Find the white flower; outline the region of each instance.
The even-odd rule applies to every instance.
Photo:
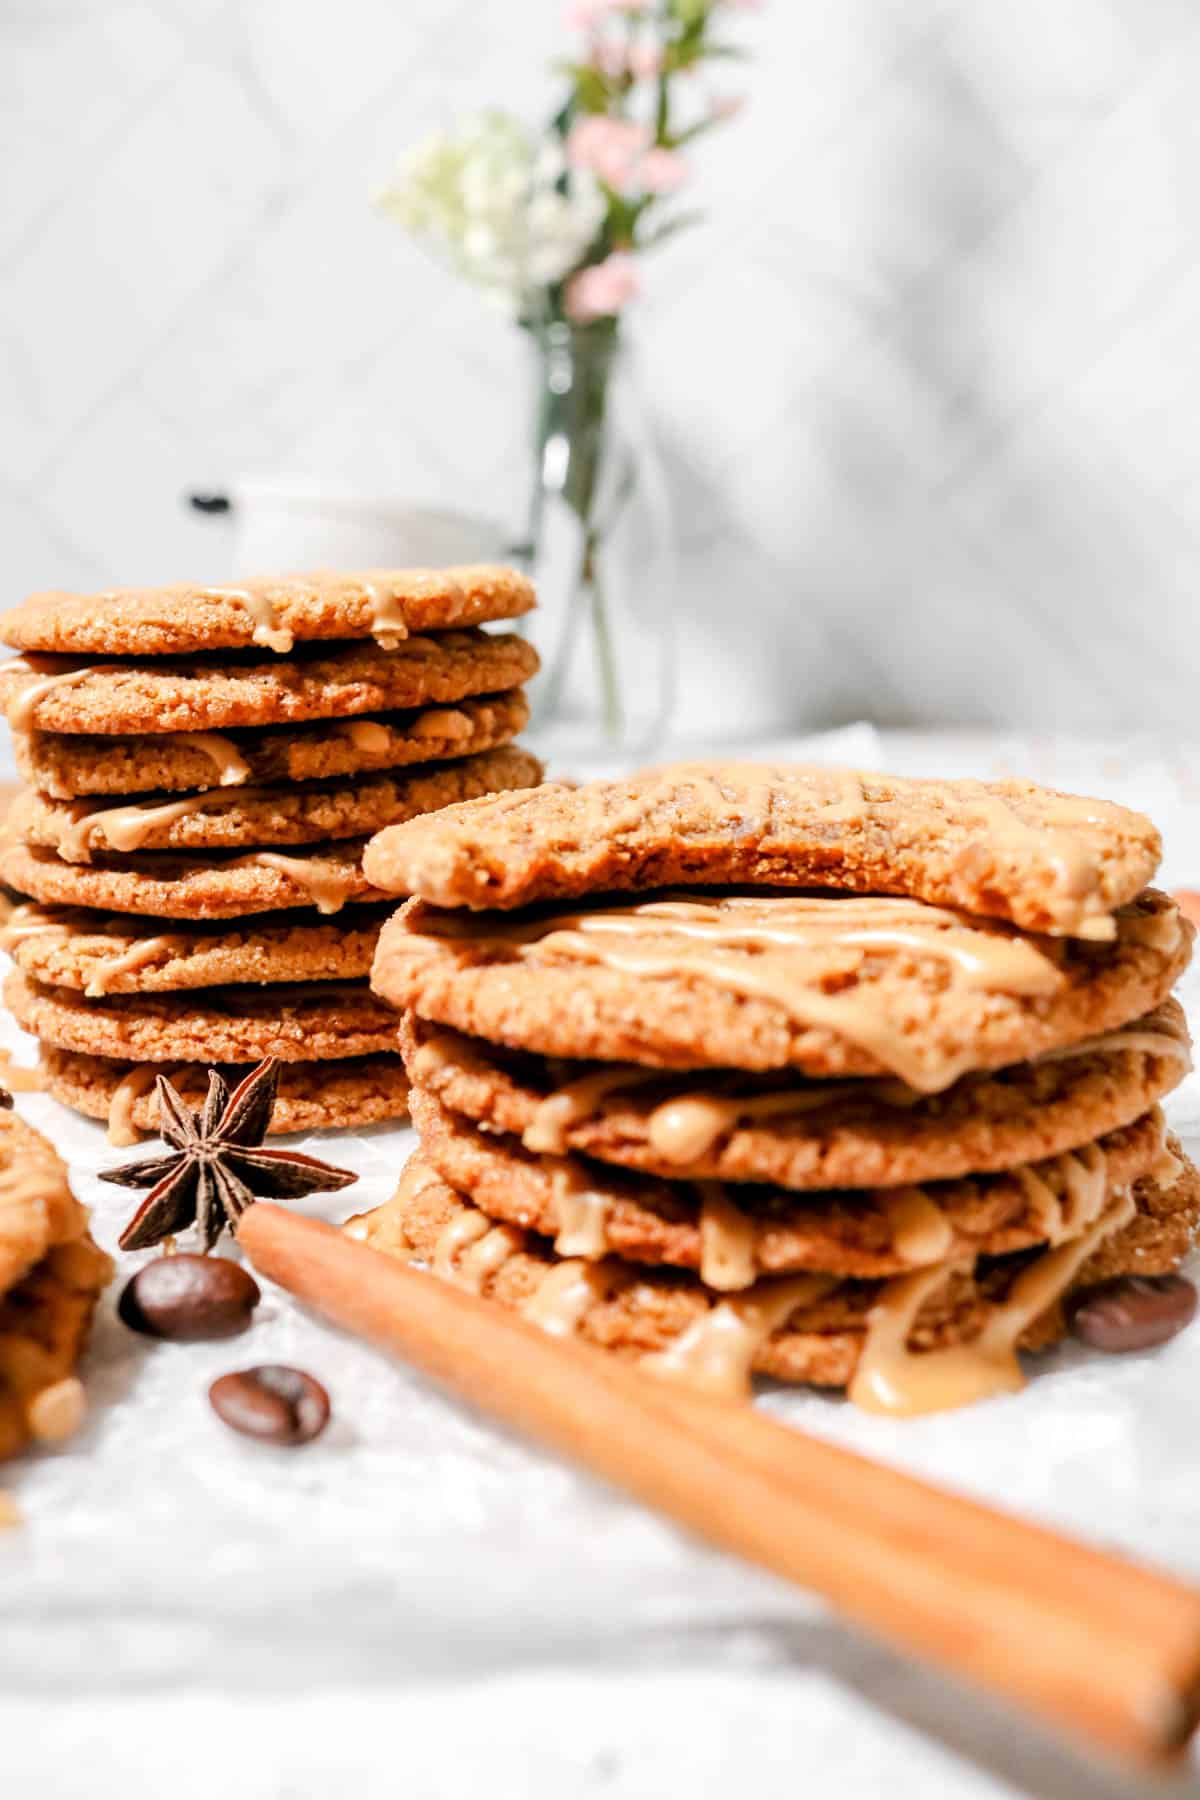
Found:
[[[469,122],[457,135],[438,131],[403,155],[391,184],[377,196],[380,207],[509,312],[520,312],[534,291],[562,280],[578,265],[603,220],[606,203],[592,174],[568,168],[559,146],[534,136],[517,118],[492,111]]]

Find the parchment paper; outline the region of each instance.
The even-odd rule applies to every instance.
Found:
[[[269,1290],[248,1335],[216,1345],[157,1345],[127,1332],[114,1317],[115,1293],[139,1259],[127,1259],[101,1310],[86,1366],[90,1423],[68,1447],[5,1467],[2,1482],[19,1500],[28,1524],[0,1536],[0,1693],[29,1725],[49,1698],[73,1697],[85,1745],[137,1695],[203,1718],[211,1694],[291,1708],[307,1694],[345,1720],[366,1694],[428,1692],[432,1708],[465,1684],[504,1681],[527,1695],[565,1693],[580,1671],[609,1671],[644,1697],[686,1665],[701,1665],[741,1695],[747,1667],[761,1672],[764,1708],[819,1612],[806,1597],[688,1543],[644,1512],[470,1416],[397,1365],[306,1316],[284,1294]],[[959,1488],[1200,1576],[1200,1470],[1195,1399],[1200,1383],[1200,1326],[1156,1352],[1111,1359],[1072,1347],[1037,1360],[1028,1390],[959,1412],[905,1423],[873,1418],[817,1393],[771,1391],[760,1403],[785,1419]],[[925,773],[1031,771],[1060,784],[1134,800],[1168,829],[1167,882],[1200,885],[1200,813],[1185,771],[1151,745],[1049,747],[1016,740],[877,738],[863,728],[773,750]],[[313,1371],[332,1392],[336,1421],[324,1438],[301,1452],[274,1451],[236,1438],[209,1413],[205,1389],[221,1371],[274,1359]],[[112,1249],[133,1197],[96,1181],[96,1171],[138,1153],[110,1149],[101,1130],[41,1095],[18,1095],[17,1105],[69,1158],[77,1191],[94,1210],[97,1238]],[[413,1140],[403,1129],[295,1140],[359,1172],[356,1188],[303,1203],[304,1211],[339,1220],[389,1195]],[[1193,1076],[1169,1103],[1169,1116],[1194,1152],[1200,1151],[1200,1082]],[[79,1785],[78,1741],[53,1793],[108,1792]],[[954,1787],[943,1768],[938,1792],[1008,1792],[981,1775]],[[372,1778],[378,1746],[355,1793],[402,1791]],[[325,1792],[321,1786],[269,1785],[266,1775],[254,1794]],[[32,1061],[30,1046],[6,1019],[0,1037]],[[830,1721],[833,1699],[811,1700],[804,1719]],[[596,1790],[632,1792],[611,1769]],[[905,1751],[888,1760],[904,1793]],[[428,1780],[414,1792],[465,1792]]]

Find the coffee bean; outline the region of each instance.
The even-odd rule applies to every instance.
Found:
[[[242,1266],[227,1258],[189,1254],[175,1254],[157,1258],[138,1271],[124,1287],[118,1306],[119,1316],[128,1327],[144,1334],[177,1341],[213,1340],[238,1335],[251,1324],[252,1314],[262,1295],[256,1281]]]
[[[278,1445],[289,1446],[304,1444],[319,1435],[329,1421],[330,1401],[326,1390],[309,1374],[283,1365],[265,1365],[222,1376],[209,1389],[209,1401],[221,1419],[235,1431]]]
[[[1084,1342],[1100,1350],[1115,1353],[1149,1348],[1168,1341],[1191,1321],[1197,1308],[1197,1293],[1192,1283],[1175,1273],[1155,1276],[1120,1276],[1077,1291],[1068,1301],[1067,1310],[1072,1332]]]

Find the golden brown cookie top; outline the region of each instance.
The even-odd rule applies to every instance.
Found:
[[[549,784],[525,799],[458,808],[438,820],[436,829],[414,825],[382,834],[369,853],[371,879],[389,891],[414,893],[439,905],[508,909],[539,901],[671,885],[746,883],[898,894],[1011,920],[1028,930],[1100,939],[1112,937],[1111,913],[1145,888],[1159,862],[1160,836],[1147,818],[1109,802],[1065,795],[1025,782],[929,781],[818,767],[713,762],[682,764],[576,788]]]
[[[399,773],[369,774],[343,781],[243,788],[219,787],[180,796],[154,796],[131,802],[89,799],[57,801],[30,790],[13,805],[7,825],[11,836],[27,844],[54,849],[65,862],[86,863],[110,853],[127,854],[145,850],[239,849],[251,846],[298,845],[363,836],[387,824],[467,797],[537,783],[542,767],[529,752],[510,746]]]
[[[469,756],[507,744],[528,724],[529,706],[523,690],[517,690],[407,711],[229,733],[158,733],[124,737],[30,731],[13,735],[17,766],[31,786],[56,800],[106,794],[114,796],[329,779]]]
[[[790,1188],[892,1187],[1008,1168],[1073,1149],[1140,1117],[1183,1079],[1190,1067],[1189,1040],[1182,1008],[1171,998],[1156,1011],[1117,1030],[1034,1062],[967,1076],[941,1094],[925,1097],[892,1078],[813,1083],[792,1075],[745,1076],[717,1070],[675,1075],[630,1064],[562,1063],[513,1051],[405,1016],[400,1042],[411,1077],[445,1106],[491,1131],[515,1136],[534,1152],[577,1153],[667,1179],[769,1183]]]
[[[0,665],[0,703],[12,729],[107,735],[176,732],[202,733],[330,718],[348,718],[384,710],[442,704],[518,686],[538,669],[534,647],[515,635],[466,630],[406,638],[390,651],[370,642],[306,646],[284,660],[251,653],[134,664],[31,654]]]
[[[382,929],[371,979],[380,993],[424,1018],[482,1038],[547,1055],[675,1068],[799,1069],[810,1076],[895,1075],[922,1092],[938,1092],[970,1069],[1002,1067],[1126,1023],[1161,1003],[1188,959],[1192,934],[1172,902],[1151,890],[1118,914],[1115,943],[1024,935],[1010,925],[896,897],[740,892],[690,892],[513,913],[472,913],[411,901]]]
[[[184,583],[155,588],[118,588],[91,595],[56,591],[35,594],[0,618],[0,640],[17,649],[36,652],[135,657],[185,654],[259,646],[281,655],[301,640],[373,638],[388,648],[414,633],[469,626],[523,615],[537,603],[530,582],[514,569],[489,564],[437,569],[378,569],[348,573],[323,572],[247,579],[223,587]]]

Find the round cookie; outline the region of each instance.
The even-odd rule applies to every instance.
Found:
[[[112,993],[151,993],[239,984],[362,979],[368,972],[385,909],[356,907],[346,920],[331,921],[310,910],[242,922],[184,925],[171,921],[135,922],[129,915],[94,913],[83,909],[43,908],[35,904],[17,908],[0,929],[0,949],[6,949],[24,976],[39,984],[83,991],[90,999]]]
[[[1110,913],[1136,896],[1152,878],[1162,850],[1158,833],[1147,818],[1109,802],[1062,795],[1030,783],[915,780],[812,766],[696,762],[578,787],[549,783],[523,801],[465,805],[446,815],[435,831],[412,822],[382,834],[372,847],[369,874],[385,890],[418,895],[438,905],[504,909],[601,893],[693,884],[836,888],[871,894],[897,894],[1010,920],[1028,930],[1103,940],[1113,937]]]
[[[281,1069],[277,1097],[269,1129],[272,1135],[327,1129],[343,1129],[403,1118],[407,1112],[408,1083],[399,1057],[383,1053],[319,1063],[285,1063]],[[39,1065],[48,1094],[90,1118],[156,1133],[160,1120],[152,1077],[160,1070],[167,1074],[187,1106],[199,1111],[208,1088],[208,1065],[202,1063],[164,1064],[130,1063],[42,1046]],[[221,1070],[232,1090],[249,1071],[246,1066],[224,1065]],[[119,1133],[128,1142],[134,1133]]]
[[[318,843],[366,835],[394,820],[441,807],[461,797],[536,784],[542,765],[526,751],[511,746],[401,774],[367,774],[349,783],[323,782],[272,788],[214,788],[198,794],[168,799],[153,797],[133,804],[91,800],[57,801],[29,791],[12,806],[6,829],[27,844],[54,849],[63,860],[83,864],[104,853],[128,854],[143,850],[222,850]]]
[[[322,780],[472,755],[508,744],[527,725],[530,707],[522,689],[459,701],[454,705],[288,727],[263,728],[235,734],[177,732],[125,737],[35,731],[14,733],[13,743],[18,769],[32,786],[52,798],[173,792]]]
[[[52,1246],[78,1238],[86,1229],[87,1215],[71,1193],[66,1166],[46,1138],[29,1126],[14,1110],[0,1110],[0,1296],[12,1287],[45,1256]]]
[[[537,604],[530,582],[515,570],[493,564],[436,569],[376,569],[351,573],[318,573],[248,579],[227,588],[184,583],[158,588],[122,588],[89,595],[57,591],[34,594],[3,617],[0,640],[22,651],[143,657],[245,648],[255,645],[285,654],[296,640],[375,638],[389,646],[413,633],[467,626],[520,616]]]
[[[1019,934],[1009,925],[898,899],[731,893],[513,915],[476,915],[411,901],[383,928],[371,977],[376,990],[398,1006],[472,1036],[554,1057],[631,1062],[667,1068],[797,1069],[815,1077],[893,1074],[924,1093],[942,1090],[968,1070],[1002,1067],[1113,1029],[1158,1006],[1187,962],[1193,933],[1170,900],[1151,890],[1120,912],[1113,944]],[[363,868],[380,873],[372,841]]]
[[[359,715],[438,704],[518,686],[538,670],[537,651],[519,636],[472,630],[408,638],[391,651],[370,642],[308,647],[285,661],[223,656],[131,665],[52,657],[23,658],[0,665],[0,705],[13,729],[104,735],[201,733]]]
[[[575,1254],[575,1242],[637,1262],[699,1269],[710,1286],[742,1287],[759,1276],[815,1270],[864,1277],[892,1275],[977,1254],[1002,1255],[1061,1235],[1162,1163],[1163,1123],[1157,1110],[1075,1152],[1013,1170],[915,1187],[826,1190],[812,1193],[754,1184],[688,1186],[604,1164],[529,1152],[514,1138],[484,1133],[414,1085],[409,1108],[426,1156],[442,1178],[490,1217],[555,1237],[563,1254]],[[709,1270],[719,1264],[739,1273],[719,1277]]]
[[[364,838],[293,852],[255,851],[232,857],[216,854],[187,857],[162,853],[144,853],[129,857],[106,857],[102,864],[79,865],[64,862],[54,851],[15,843],[0,843],[0,879],[9,887],[48,906],[77,907],[187,921],[225,919],[314,906],[323,913],[335,913],[348,903],[375,902],[383,897],[364,877],[361,865]]]
[[[268,1057],[311,1063],[396,1049],[396,1018],[363,984],[330,982],[265,988],[232,986],[194,994],[122,995],[93,1000],[69,989],[42,987],[13,970],[4,984],[4,1000],[20,1025],[43,1042],[60,1048],[130,1061],[177,1061],[256,1063]]]
[[[593,1267],[588,1289],[573,1281],[564,1296],[578,1305],[551,1323],[602,1349],[633,1360],[669,1351],[718,1308],[739,1304],[707,1291],[693,1275],[674,1270],[628,1268],[608,1258]],[[1164,1186],[1147,1177],[1134,1185],[1135,1217],[1106,1237],[1076,1272],[1064,1291],[1017,1340],[1026,1351],[1044,1349],[1066,1336],[1063,1299],[1074,1290],[1122,1274],[1155,1275],[1173,1270],[1188,1252],[1200,1213],[1200,1178],[1185,1158],[1179,1178]],[[868,1312],[880,1296],[880,1283],[847,1279],[790,1311],[753,1348],[752,1371],[784,1381],[842,1389],[853,1380],[866,1338]],[[467,1247],[473,1208],[417,1155],[410,1163],[395,1199],[346,1223],[348,1232],[382,1252],[422,1260],[462,1281],[463,1251],[456,1252],[446,1270],[446,1232],[458,1228]],[[1031,1258],[1026,1253],[980,1264],[972,1274],[957,1268],[924,1300],[907,1341],[914,1352],[942,1348],[974,1339]],[[517,1228],[504,1227],[510,1241],[501,1260],[481,1273],[478,1290],[512,1310],[526,1310],[560,1263],[545,1239]]]
[[[99,1295],[112,1277],[113,1264],[82,1227],[74,1236],[55,1245],[19,1282],[0,1297],[0,1460],[15,1455],[33,1441],[55,1443],[72,1434],[83,1419],[84,1393],[73,1373],[81,1357]]]
[[[810,1084],[793,1076],[669,1075],[628,1065],[579,1064],[549,1068],[543,1059],[497,1047],[404,1015],[400,1040],[410,1078],[448,1108],[493,1132],[523,1138],[527,1149],[561,1154],[571,1151],[668,1179],[767,1183],[797,1189],[892,1186],[1014,1167],[1074,1149],[1140,1117],[1181,1081],[1191,1066],[1186,1021],[1178,1002],[1169,998],[1153,1013],[1115,1032],[1036,1062],[967,1076],[937,1096],[921,1096],[892,1079]]]

